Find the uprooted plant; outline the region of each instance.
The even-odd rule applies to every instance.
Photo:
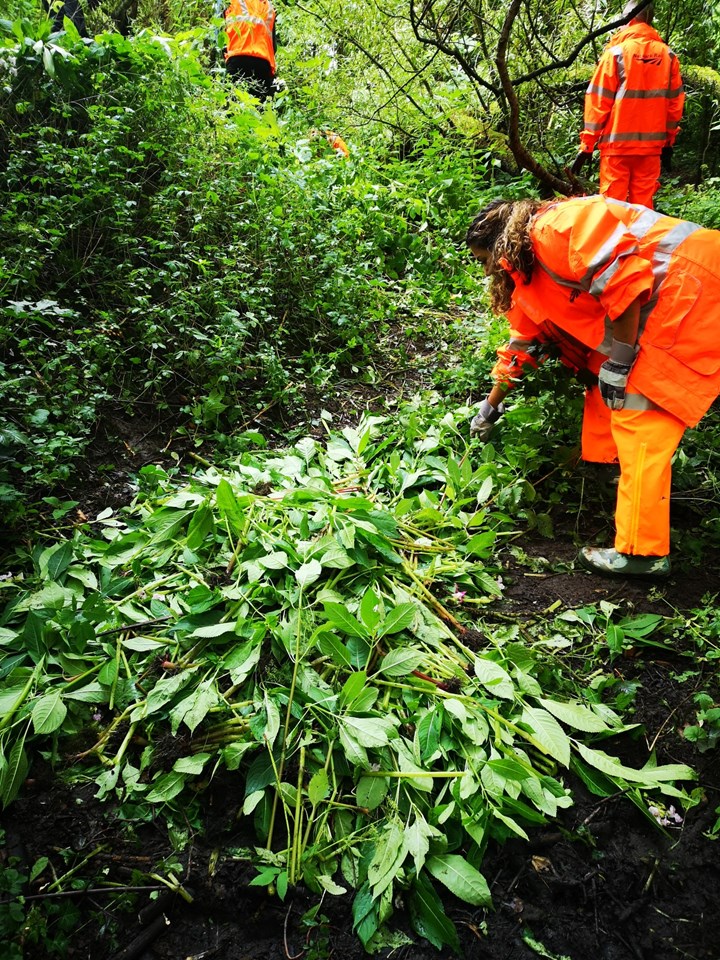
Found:
[[[325,439],[303,438],[285,452],[263,450],[260,435],[246,435],[248,449],[222,470],[207,465],[183,481],[154,467],[142,475],[135,503],[117,514],[108,509],[65,539],[32,551],[32,574],[7,577],[2,584],[8,603],[0,621],[2,651],[0,792],[6,805],[18,794],[37,751],[72,775],[94,776],[99,797],[121,801],[124,810],[168,815],[201,797],[202,785],[223,769],[237,776],[239,806],[256,830],[257,883],[274,887],[280,897],[295,883],[337,895],[354,890],[354,928],[369,952],[389,942],[386,925],[399,898],[406,904],[416,931],[437,946],[458,947],[457,933],[442,908],[435,881],[472,905],[489,906],[492,898],[481,868],[488,842],[523,836],[573,802],[562,773],[572,768],[599,793],[622,789],[638,801],[692,802],[677,784],[694,776],[684,764],[656,765],[652,755],[642,770],[623,765],[598,745],[628,728],[613,708],[579,695],[544,666],[547,656],[506,631],[476,630],[465,615],[501,595],[502,583],[492,559],[495,540],[511,531],[528,482],[487,447],[471,462],[457,426],[468,410],[452,411],[432,425],[415,409],[391,418],[370,417]],[[95,731],[89,747],[71,754],[72,734]]]

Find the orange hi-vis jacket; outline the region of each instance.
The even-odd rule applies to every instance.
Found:
[[[678,60],[653,27],[643,22],[633,22],[615,35],[603,52],[585,96],[584,127],[580,137],[582,149],[590,154],[598,143],[601,154],[645,155],[660,154],[664,146],[674,145],[683,111],[684,93]]]
[[[507,314],[517,345],[514,351],[511,343],[502,349],[492,376],[504,384],[519,376],[530,343],[546,343],[552,336],[550,324],[589,349],[587,367],[595,370],[596,352],[607,358],[612,344],[612,324],[636,298],[641,303],[638,353],[626,389],[680,419],[687,427],[696,425],[720,391],[720,233],[642,207],[595,195],[548,204],[538,212],[530,228],[535,263],[529,284],[506,263],[505,267],[516,282],[511,307]],[[513,351],[519,363],[512,367]],[[580,366],[577,359],[568,365]]]
[[[225,12],[225,20],[228,39],[225,55],[226,60],[234,56],[251,56],[267,60],[274,76],[276,69],[276,64],[273,39],[273,32],[276,16],[276,12],[270,0],[230,0],[230,5]]]

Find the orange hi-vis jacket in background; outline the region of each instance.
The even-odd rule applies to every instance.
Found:
[[[678,60],[653,27],[643,22],[633,22],[613,36],[601,57],[585,96],[584,127],[580,137],[583,151],[591,153],[598,144],[601,155],[659,155],[665,146],[674,146],[684,106],[684,93]]]
[[[543,343],[552,338],[550,324],[589,349],[588,367],[597,369],[594,351],[607,358],[612,342],[612,324],[636,298],[641,301],[639,349],[629,377],[627,409],[663,409],[687,426],[696,425],[720,391],[720,233],[639,206],[595,196],[550,203],[537,214],[529,230],[536,260],[529,284],[507,265],[515,284],[512,306],[507,315],[517,343],[514,351],[521,369],[530,342]],[[500,351],[500,360],[494,371],[496,381],[506,383],[520,375],[511,365],[512,343]]]
[[[273,5],[267,0],[231,0],[230,5],[225,12],[226,29],[228,40],[225,55],[226,60],[234,56],[250,56],[268,60],[274,77],[276,66],[273,39],[273,31],[276,15]]]

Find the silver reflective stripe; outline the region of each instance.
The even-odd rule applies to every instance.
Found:
[[[632,234],[638,240],[644,238],[651,229],[664,215],[656,211],[641,207],[642,213],[627,228],[628,232]],[[637,209],[639,205],[635,205]]]
[[[635,411],[646,411],[654,409],[658,409],[657,405],[642,394],[626,393],[625,396],[624,405],[623,409]]]
[[[604,128],[604,124],[600,123],[585,123],[585,129],[592,132],[600,131]]]
[[[589,288],[589,293],[598,298],[603,293],[615,274],[622,268],[625,255],[633,254],[637,252],[637,246],[633,249],[629,249],[624,256],[613,259],[608,266],[594,277]]]
[[[612,47],[612,52],[614,56],[617,68],[618,78],[618,89],[615,95],[615,100],[622,100],[626,93],[626,84],[627,80],[625,70],[623,51],[621,46]]]
[[[556,283],[561,286],[581,292],[586,292],[586,287],[584,287],[582,283],[565,278],[556,273],[547,266],[536,256],[536,264]]]
[[[668,99],[676,97],[680,91],[667,88],[659,88],[657,89],[634,89],[625,91],[625,97],[629,99],[644,99],[655,98]]]
[[[626,132],[621,133],[612,133],[602,139],[604,143],[631,142],[653,142],[660,141],[664,142],[667,138],[666,132]]]
[[[250,23],[256,25],[263,26],[270,35],[272,34],[272,23],[274,12],[275,12],[272,3],[268,2],[267,6],[268,14],[266,19],[261,17],[251,15],[249,9],[245,0],[238,0],[238,5],[241,9],[241,13],[227,18],[226,24],[230,26],[239,23]]]
[[[615,98],[615,91],[596,85],[591,83],[587,89],[587,94],[593,94],[608,98]]]
[[[654,280],[651,297],[641,309],[638,336],[643,332],[649,316],[656,305],[663,285],[668,275],[668,269],[671,257],[680,245],[690,236],[703,227],[688,221],[681,221],[662,238],[655,248],[651,262]]]
[[[524,340],[511,338],[508,342],[508,348],[512,350],[517,350],[527,352],[532,347],[536,345],[536,341],[530,340]]]
[[[600,267],[607,263],[614,255],[616,246],[626,232],[625,224],[619,222],[612,233],[595,253],[588,264],[585,274],[582,279],[581,283],[584,289],[590,289],[593,278]],[[636,252],[634,250],[629,250],[628,253]]]

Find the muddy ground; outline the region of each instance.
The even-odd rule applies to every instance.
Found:
[[[658,763],[687,762],[696,768],[707,799],[684,815],[683,823],[661,831],[623,795],[601,800],[570,779],[576,803],[556,823],[531,831],[529,844],[519,840],[490,848],[483,870],[493,893],[493,910],[475,909],[448,896],[445,909],[458,927],[463,957],[481,960],[532,960],[537,957],[577,960],[720,960],[720,841],[709,838],[720,804],[720,768],[714,750],[700,755],[679,733],[694,718],[692,694],[701,683],[712,683],[712,662],[692,666],[709,674],[682,685],[674,677],[688,667],[687,660],[672,651],[643,652],[613,664],[620,675],[639,684],[634,719],[641,727],[637,736],[623,735],[614,746],[625,762],[642,765],[654,746]],[[256,871],[221,851],[251,843],[237,818],[243,790],[233,775],[225,775],[208,786],[203,827],[180,857],[183,887],[192,895],[192,904],[172,894],[154,902],[148,890],[134,892],[120,909],[101,890],[57,899],[53,928],[59,945],[64,914],[69,927],[67,956],[76,960],[323,960],[360,960],[367,955],[352,931],[351,898],[325,896],[315,926],[302,919],[319,898],[301,889],[290,892],[284,903],[248,883]],[[74,850],[75,862],[102,846],[79,876],[98,876],[131,887],[172,852],[162,824],[146,824],[130,838],[123,833],[118,811],[93,799],[93,784],[68,788],[37,764],[21,796],[2,817],[8,845],[1,857],[16,856],[27,866],[46,855],[59,876],[69,869],[61,851]],[[659,589],[640,583],[619,583],[571,570],[579,529],[563,530],[561,521],[554,540],[525,537],[521,554],[508,552],[503,559],[504,598],[491,609],[498,617],[537,618],[552,607],[574,608],[606,599],[635,611],[668,613],[691,610],[718,592],[715,559],[693,567],[676,562],[671,582]],[[154,437],[126,440],[127,458],[98,483],[88,474],[85,500],[79,506],[87,513],[129,498],[128,472],[159,454]],[[400,897],[393,924],[415,942],[378,955],[397,960],[450,960],[449,951],[440,951],[412,935]],[[608,500],[597,513],[583,519],[584,534],[601,542],[608,529]],[[29,933],[25,960],[45,960],[49,953],[42,936],[35,945]],[[24,892],[37,895],[37,884]]]

